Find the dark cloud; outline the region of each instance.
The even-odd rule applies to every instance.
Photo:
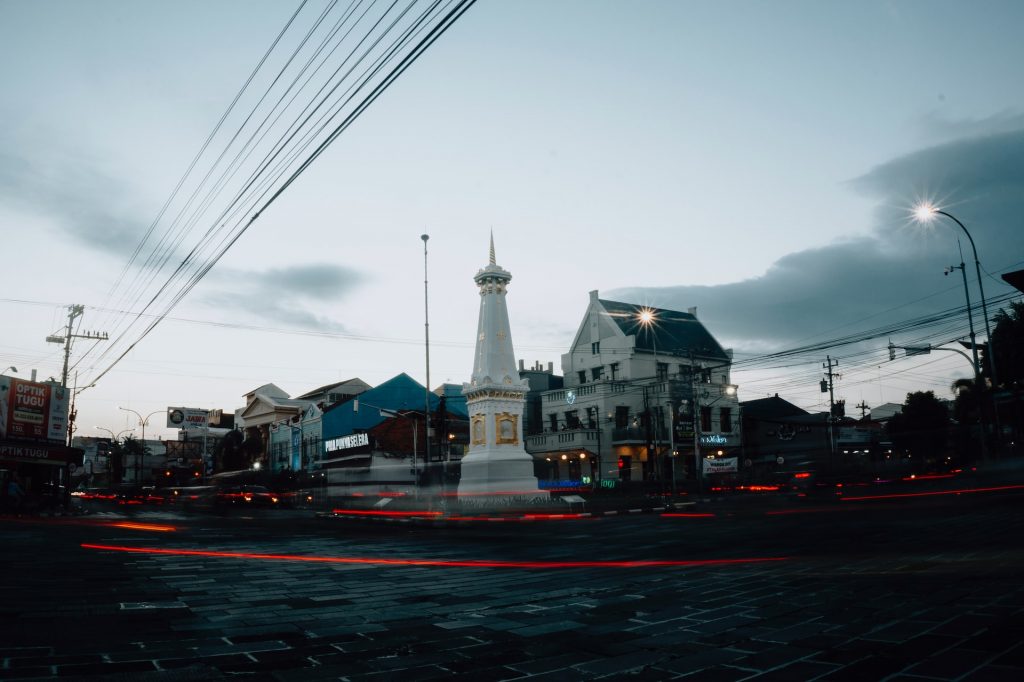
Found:
[[[934,112],[923,117],[921,126],[925,134],[934,141],[943,141],[958,140],[1004,133],[1010,133],[1024,129],[1024,113],[1007,110],[984,118],[972,119],[948,119]]]
[[[296,296],[323,301],[337,300],[363,281],[363,276],[356,271],[342,266],[327,264],[310,264],[269,270],[259,276],[263,284],[267,287]]]
[[[602,292],[602,296],[683,310],[697,305],[698,315],[725,345],[753,352],[789,347],[812,338],[819,340],[964,305],[964,294],[959,278],[943,278],[943,267],[960,262],[956,239],[964,236],[957,225],[943,218],[927,229],[909,219],[913,201],[929,197],[965,223],[975,241],[982,266],[994,274],[1024,267],[1024,129],[1012,131],[949,142],[892,160],[851,181],[851,187],[877,200],[876,225],[868,236],[791,254],[775,262],[763,276],[727,285],[624,289]],[[987,297],[1010,290],[997,279],[985,278]],[[972,264],[970,245],[963,238],[964,260]]]
[[[64,235],[81,245],[124,262],[131,256],[152,220],[144,208],[133,202],[132,197],[137,196],[124,181],[104,173],[97,162],[84,155],[49,156],[26,152],[28,144],[0,135],[0,200],[25,212],[48,217]],[[345,331],[340,324],[310,311],[306,304],[339,300],[363,281],[362,275],[355,270],[331,264],[313,264],[256,271],[215,269],[208,275],[209,285],[201,301],[218,308],[237,310],[255,315],[268,324],[335,332]],[[165,257],[173,265],[180,261],[184,254],[180,250]],[[143,261],[149,257],[147,251],[142,254]]]
[[[345,333],[349,331],[345,326],[335,321],[309,311],[296,300],[279,295],[270,297],[252,293],[241,294],[218,291],[201,297],[201,303],[223,310],[228,310],[234,313],[242,313],[252,318],[252,324],[269,327],[284,327],[331,333]]]
[[[131,255],[147,222],[140,218],[141,211],[126,198],[135,195],[127,192],[124,183],[105,174],[91,161],[85,157],[46,158],[36,149],[29,153],[16,144],[8,144],[10,139],[2,138],[0,148],[0,197],[6,204],[49,217],[64,234],[80,244],[94,250],[124,256]]]
[[[339,301],[360,286],[366,280],[362,273],[344,266],[329,264],[310,264],[256,271],[218,269],[211,272],[210,283],[214,291],[201,296],[201,302],[215,307],[244,312],[260,318],[263,323],[271,326],[280,324],[304,329],[342,333],[346,331],[344,325],[310,311],[314,308],[322,308],[324,303]]]

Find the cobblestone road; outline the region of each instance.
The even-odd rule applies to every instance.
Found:
[[[236,678],[251,680],[595,679],[806,680],[1015,680],[1024,679],[1024,519],[1021,495],[1010,494],[964,495],[890,503],[799,508],[768,514],[753,508],[712,518],[647,514],[584,520],[481,524],[448,529],[344,522],[292,516],[187,517],[158,512],[102,513],[71,519],[0,519],[3,547],[0,679],[79,679],[186,680]],[[567,567],[539,562],[621,562],[696,562],[661,566],[602,564]],[[171,530],[119,525],[125,522],[175,527]],[[773,558],[760,562],[704,563],[700,562]]]

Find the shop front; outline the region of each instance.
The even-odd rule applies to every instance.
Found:
[[[0,375],[0,501],[4,510],[31,511],[57,506],[66,507],[69,501],[72,474],[82,466],[84,453],[82,449],[67,447],[69,390],[56,382],[36,382]]]
[[[0,444],[0,505],[5,511],[19,510],[33,511],[66,506],[69,502],[71,476],[83,465],[84,450],[51,443],[32,443],[3,440]]]

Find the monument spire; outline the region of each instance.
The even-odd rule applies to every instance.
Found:
[[[497,264],[492,229],[490,237],[489,263],[475,274],[474,280],[479,288],[480,303],[474,365],[470,383],[463,386],[470,418],[470,445],[468,454],[463,458],[459,494],[513,493],[518,496],[547,496],[546,491],[541,491],[533,472],[533,458],[525,451],[523,433],[523,418],[528,382],[520,377],[516,367],[506,300],[507,287],[513,275]]]

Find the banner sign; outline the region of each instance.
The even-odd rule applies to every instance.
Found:
[[[22,380],[6,376],[0,376],[0,438],[29,440],[66,442],[68,425],[69,390],[56,383],[43,383]]]
[[[729,458],[707,459],[704,460],[704,474],[730,473],[734,473],[738,471],[738,458],[734,457]]]
[[[204,430],[208,428],[209,424],[209,415],[210,411],[201,409],[177,407],[167,407],[167,428],[174,428],[188,431],[195,430]]]
[[[70,448],[60,445],[41,443],[36,444],[11,442],[0,442],[0,461],[13,461],[52,464],[58,465],[73,464],[80,467],[83,462],[84,450],[77,448]]]

